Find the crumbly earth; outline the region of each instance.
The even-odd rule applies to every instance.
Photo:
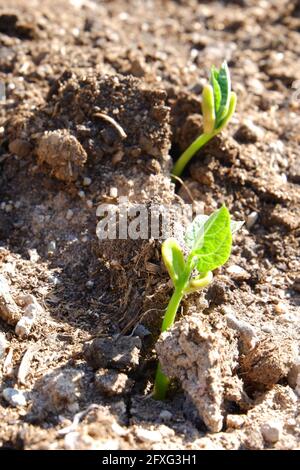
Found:
[[[300,444],[300,368],[299,353],[300,325],[299,215],[300,203],[300,171],[299,158],[300,98],[299,90],[300,18],[299,0],[265,2],[253,0],[220,2],[116,0],[99,2],[92,0],[14,0],[0,3],[0,81],[6,85],[6,99],[1,101],[0,114],[0,447],[10,449],[297,449]],[[160,257],[160,240],[151,239],[98,241],[96,208],[102,203],[116,206],[119,196],[124,196],[126,209],[138,204],[162,204],[175,212],[171,229],[180,238],[186,221],[179,210],[189,204],[208,213],[225,202],[236,220],[245,220],[245,226],[236,237],[230,262],[216,273],[214,283],[203,292],[184,299],[178,324],[160,340],[157,350],[165,367],[176,379],[166,402],[153,401],[151,393],[157,358],[154,348],[171,287]],[[229,62],[234,90],[238,93],[238,109],[228,128],[199,152],[176,186],[170,180],[171,163],[202,130],[200,91],[212,64],[218,65],[225,59]],[[99,361],[99,344],[108,345]]]

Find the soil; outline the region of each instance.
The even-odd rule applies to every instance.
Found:
[[[6,99],[1,100],[0,121],[0,447],[7,449],[295,449],[300,447],[300,288],[299,245],[300,225],[299,158],[300,100],[294,85],[299,81],[300,21],[299,1],[274,1],[116,0],[97,1],[89,0],[14,0],[0,3],[0,81],[6,85]],[[208,214],[225,202],[235,220],[245,220],[245,227],[236,235],[230,262],[216,272],[212,286],[183,300],[179,322],[157,342],[162,316],[172,289],[160,257],[160,239],[98,240],[96,208],[102,203],[116,206],[119,195],[127,198],[126,205],[157,203],[172,209],[191,204]],[[200,151],[175,187],[170,178],[172,163],[202,130],[200,92],[211,67],[227,59],[238,98],[238,109],[228,128]],[[161,403],[150,397],[158,354],[165,370],[175,378],[167,400]],[[186,221],[178,215],[171,230],[180,238]]]

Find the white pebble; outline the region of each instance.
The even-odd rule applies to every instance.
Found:
[[[227,415],[226,421],[227,425],[228,428],[235,429],[240,429],[243,425],[245,421],[244,416],[242,415],[234,415],[230,414],[232,415]]]
[[[115,198],[119,197],[118,196],[118,189],[115,187],[111,187],[110,190],[110,197]]]
[[[277,420],[274,419],[264,423],[261,427],[262,434],[263,436],[266,441],[271,443],[275,443],[281,439],[283,428],[281,421]]]
[[[69,209],[66,214],[66,218],[67,220],[71,220],[73,218],[74,212],[70,209]]]
[[[248,272],[243,268],[237,265],[232,265],[227,268],[227,272],[231,275],[234,276],[235,279],[247,279],[249,276]]]
[[[161,433],[158,431],[152,430],[148,430],[143,428],[139,428],[137,429],[136,430],[136,435],[141,441],[153,443],[155,442],[159,442],[162,438]]]
[[[14,407],[23,406],[27,405],[27,401],[23,392],[13,388],[5,388],[2,393],[3,398]]]
[[[172,413],[167,410],[162,410],[159,415],[159,418],[163,421],[170,421],[172,417]]]
[[[6,350],[8,347],[8,343],[6,339],[5,334],[1,332],[0,335],[0,359],[2,359],[4,357]]]
[[[5,210],[7,213],[12,212],[13,207],[12,204],[6,204],[5,209]]]
[[[88,177],[84,177],[83,181],[83,185],[86,186],[90,186],[91,182],[92,184],[92,179]]]
[[[78,192],[78,196],[82,199],[86,198],[85,197],[85,192],[81,190]]]
[[[31,262],[34,263],[39,262],[37,261],[41,258],[40,257],[36,249],[28,249],[28,251],[29,257]]]
[[[94,285],[94,281],[90,280],[86,282],[86,287],[88,288],[92,288]]]
[[[52,240],[54,241],[50,241],[48,245],[47,250],[49,254],[54,253],[56,250],[56,241]]]
[[[258,217],[258,213],[254,211],[248,215],[246,222],[246,227],[249,229],[253,227],[257,221]]]
[[[93,208],[93,201],[92,200],[88,200],[87,199],[86,204],[89,209]]]
[[[279,315],[283,314],[287,312],[287,307],[285,303],[281,302],[280,302],[274,306],[274,312]]]

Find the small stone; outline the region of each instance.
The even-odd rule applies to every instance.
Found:
[[[237,319],[234,312],[232,308],[228,306],[223,306],[222,310],[225,315],[226,320],[229,327],[235,330],[239,333],[242,345],[243,352],[245,353],[253,349],[256,345],[259,339],[253,326],[246,321]]]
[[[227,415],[226,421],[227,425],[228,428],[235,429],[240,429],[243,425],[245,421],[245,419],[243,415],[234,415],[230,414],[232,415]]]
[[[133,381],[129,379],[127,375],[123,373],[120,373],[114,370],[100,369],[95,373],[95,386],[99,392],[108,396],[112,396],[121,395],[129,392],[133,385]]]
[[[86,282],[86,286],[89,290],[90,289],[94,287],[94,281],[90,280]]]
[[[53,254],[56,250],[56,241],[52,240],[54,241],[50,241],[48,244],[47,248],[48,254]]]
[[[89,209],[92,209],[93,207],[93,201],[92,200],[88,200],[87,199],[86,204]]]
[[[150,430],[142,428],[137,428],[135,432],[138,439],[139,439],[144,442],[153,443],[161,441],[162,437],[160,432],[155,430]]]
[[[285,304],[282,302],[277,302],[279,303],[274,306],[274,312],[279,315],[283,314],[287,312],[287,308],[286,304]]]
[[[232,265],[227,268],[228,275],[229,273],[233,279],[236,280],[246,280],[250,278],[250,274],[243,268],[237,265]]]
[[[7,213],[8,213],[12,212],[13,208],[13,205],[9,203],[7,205],[6,203],[5,210]]]
[[[110,197],[113,198],[117,198],[118,196],[118,189],[115,187],[110,187]]]
[[[240,126],[235,135],[236,140],[241,143],[254,143],[258,141],[258,140],[262,140],[264,136],[264,130],[261,128],[255,125],[251,120],[248,119]]]
[[[1,332],[0,335],[0,359],[2,359],[3,358],[8,347],[8,343],[6,339],[5,334]]]
[[[258,213],[256,211],[252,211],[247,217],[246,222],[246,226],[248,230],[252,228],[255,224],[257,221],[258,217]]]
[[[266,333],[270,334],[274,333],[274,327],[272,325],[266,324],[267,325],[262,325],[261,330]]]
[[[92,179],[88,177],[84,177],[83,181],[83,185],[87,187],[88,185],[89,187],[92,182]]]
[[[49,274],[48,278],[47,278],[49,283],[50,283],[54,285],[59,285],[61,282],[58,277],[52,274]]]
[[[97,338],[89,345],[85,345],[84,354],[87,361],[94,369],[105,368],[113,368],[119,370],[126,371],[135,368],[139,363],[139,355],[141,347],[141,341],[139,337],[123,336],[111,336],[113,337]]]
[[[82,199],[86,198],[85,197],[85,192],[81,190],[78,192],[78,196]]]
[[[162,421],[167,422],[171,420],[173,415],[172,414],[172,413],[167,410],[162,410],[159,415],[159,417]]]
[[[70,209],[69,209],[66,214],[66,218],[67,220],[71,220],[73,218],[74,212]]]
[[[277,420],[274,419],[264,423],[261,427],[262,434],[265,440],[270,443],[275,443],[279,441],[282,435],[283,427],[281,421]]]
[[[26,406],[27,402],[24,392],[21,391],[13,388],[5,388],[2,393],[4,399],[11,405],[15,407],[22,406]]]
[[[134,334],[142,339],[150,335],[151,335],[151,333],[144,325],[140,324],[134,329]]]
[[[33,263],[35,263],[39,261],[40,257],[36,249],[28,249],[28,252],[30,260]]]

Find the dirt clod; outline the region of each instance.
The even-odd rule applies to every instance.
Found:
[[[277,338],[267,338],[258,343],[254,349],[244,356],[241,363],[243,374],[247,381],[258,384],[262,384],[269,387],[277,383],[281,378],[286,377],[298,358],[298,350],[297,343],[291,339],[285,338]]]
[[[95,339],[91,344],[86,346],[84,350],[84,354],[87,361],[94,369],[105,368],[113,368],[122,371],[128,371],[139,365],[139,356],[141,345],[141,341],[139,337],[114,336],[116,337],[99,338]]]
[[[81,167],[83,167],[87,159],[87,154],[77,139],[66,130],[55,130],[57,131],[46,132],[39,138],[36,150],[37,158],[40,163],[47,163],[51,169],[51,173],[57,178],[63,181],[73,181],[77,179]]]
[[[225,410],[225,402],[230,393],[229,389],[238,389],[238,395],[242,388],[241,382],[233,379],[233,372],[236,367],[238,354],[236,339],[221,321],[217,328],[196,316],[188,316],[179,321],[167,332],[163,333],[156,346],[159,358],[164,372],[171,377],[177,377],[180,381],[184,390],[188,393],[209,430],[213,432],[218,432],[222,429]]]
[[[133,385],[133,381],[129,379],[127,375],[121,372],[121,373],[114,370],[103,369],[99,369],[95,374],[95,386],[97,390],[105,395],[110,396],[120,395],[128,393],[131,389]]]

